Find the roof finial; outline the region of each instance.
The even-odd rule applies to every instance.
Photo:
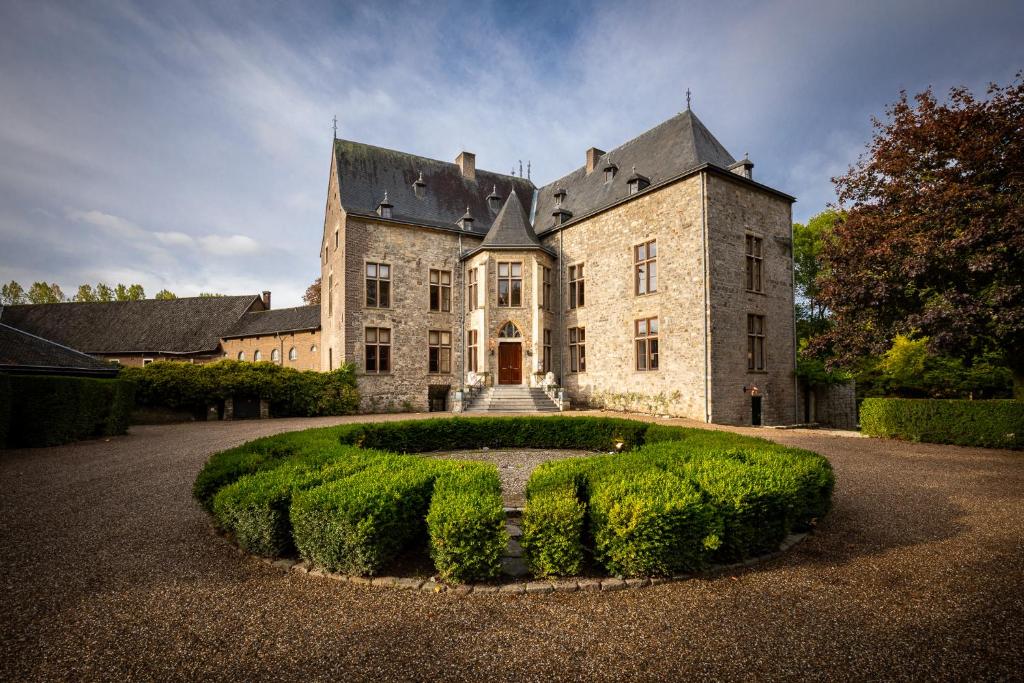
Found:
[[[523,170],[522,161],[520,160],[518,161],[519,171],[519,177],[522,178],[523,176]]]
[[[386,202],[388,201],[388,190],[385,190],[384,199],[383,201]]]
[[[336,114],[333,118],[333,133],[334,139],[337,139],[337,118]]]
[[[529,180],[531,177],[531,162],[532,161],[528,160],[527,169],[527,179]]]
[[[691,111],[691,92],[689,88],[687,88],[686,93],[686,107],[687,111]]]

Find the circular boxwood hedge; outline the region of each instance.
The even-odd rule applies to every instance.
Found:
[[[829,510],[834,479],[828,460],[817,454],[727,432],[667,426],[625,419],[589,417],[524,417],[516,418],[453,418],[342,425],[263,438],[212,456],[196,478],[193,494],[244,550],[264,556],[294,555],[327,570],[362,575],[375,575],[407,549],[426,544],[440,577],[462,583],[497,577],[508,540],[497,469],[492,464],[422,458],[411,454],[442,450],[509,448],[589,449],[602,454],[543,463],[529,477],[522,522],[524,555],[531,572],[538,577],[575,575],[588,568],[620,576],[655,576],[697,570],[711,563],[733,562],[776,550],[789,532],[805,529]]]

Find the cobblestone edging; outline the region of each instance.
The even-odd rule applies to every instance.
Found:
[[[791,534],[780,544],[779,550],[747,560],[727,565],[713,565],[700,572],[680,574],[669,577],[641,578],[622,578],[616,577],[542,580],[510,581],[502,583],[447,584],[432,577],[427,579],[390,576],[379,576],[371,577],[347,575],[310,567],[307,562],[288,559],[275,559],[251,555],[233,543],[230,537],[211,524],[211,532],[232,544],[238,553],[285,572],[293,572],[344,583],[405,590],[416,590],[432,593],[450,593],[458,595],[479,594],[544,594],[556,592],[599,591],[613,591],[651,586],[697,578],[708,578],[722,573],[760,564],[779,556],[804,539],[809,533]]]

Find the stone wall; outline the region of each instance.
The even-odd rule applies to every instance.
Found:
[[[791,424],[796,422],[795,350],[791,237],[791,205],[787,200],[730,178],[707,173],[706,203],[709,257],[711,372],[711,422],[751,425],[752,395],[761,396],[763,424]],[[764,315],[766,364],[765,371],[749,371],[747,363],[747,314]],[[746,287],[746,251],[745,236],[749,234],[761,237],[763,247],[763,293],[747,292]]]
[[[226,358],[239,360],[239,353],[245,353],[242,360],[255,361],[255,351],[260,350],[262,361],[272,361],[272,350],[277,349],[279,353],[279,364],[285,367],[290,367],[300,370],[321,370],[321,334],[319,330],[310,331],[226,339],[221,342]],[[294,348],[297,356],[294,361],[290,360],[289,351]]]
[[[855,390],[855,383],[851,381],[846,383],[826,386],[807,387],[801,384],[798,411],[799,422],[808,422],[838,429],[856,429],[858,423]]]
[[[701,225],[700,177],[689,178],[638,197],[546,237],[543,243],[563,255],[558,271],[562,320],[556,327],[563,382],[574,402],[618,409],[642,411],[705,419],[704,380],[704,286]],[[637,371],[634,348],[634,321],[652,317],[659,317],[659,370]],[[633,247],[650,239],[657,239],[658,292],[637,296],[634,286]],[[586,372],[570,372],[567,329],[582,326],[586,332]],[[568,310],[568,266],[584,263],[586,305]]]
[[[203,364],[221,360],[224,356],[219,353],[215,355],[208,354],[174,355],[128,353],[113,353],[109,354],[97,353],[91,353],[93,357],[109,361],[115,361],[126,367],[141,367],[148,361],[168,361],[185,362],[197,364]]]
[[[453,391],[459,387],[465,337],[461,315],[464,303],[464,281],[459,249],[460,236],[465,250],[480,243],[478,236],[378,221],[348,216],[344,231],[344,269],[335,268],[334,273],[344,272],[343,285],[344,298],[343,359],[354,363],[362,400],[361,409],[372,412],[395,410],[427,410],[429,386],[449,386]],[[391,330],[391,371],[387,373],[367,373],[365,362],[365,329],[368,325]],[[364,273],[367,262],[390,264],[391,270],[391,302],[388,308],[366,307]],[[431,268],[452,271],[452,312],[432,312],[429,307],[429,272]],[[451,333],[451,373],[428,373],[428,333],[431,329]]]
[[[346,214],[341,206],[336,168],[336,156],[332,153],[328,193],[320,254],[321,276],[321,327],[320,368],[324,370],[338,369],[345,361],[345,329],[344,325],[346,296],[345,283],[346,262],[345,257],[346,239]]]

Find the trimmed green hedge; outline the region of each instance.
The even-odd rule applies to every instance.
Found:
[[[134,385],[124,380],[41,375],[10,375],[0,382],[0,421],[6,423],[0,429],[0,442],[12,447],[52,446],[88,438],[126,433],[134,401]]]
[[[972,401],[966,400],[866,398],[860,406],[861,432],[870,436],[897,438],[912,441],[986,447],[1020,449],[1024,448],[1024,400],[994,400]]]
[[[492,579],[500,573],[502,556],[508,544],[499,478],[496,466],[479,463],[464,463],[440,476],[435,483],[431,504],[426,520],[429,532],[431,557],[442,579],[458,582]]]
[[[198,475],[193,494],[242,547],[260,555],[298,554],[315,565],[349,573],[375,575],[407,550],[428,549],[438,573],[449,582],[484,580],[497,576],[507,537],[498,474],[495,466],[396,454],[483,447],[590,448],[607,454],[547,462],[538,467],[527,482],[522,541],[526,563],[536,576],[577,575],[592,563],[610,573],[626,576],[664,575],[698,569],[707,563],[739,560],[775,549],[790,531],[810,525],[828,511],[834,480],[828,461],[816,454],[726,432],[664,426],[613,418],[526,417],[522,418],[443,419],[343,425],[266,437],[214,455]]]
[[[297,416],[339,415],[355,413],[359,400],[353,365],[348,365],[330,372],[301,371],[269,362],[248,362],[225,359],[214,363],[200,365],[169,361],[154,362],[141,367],[132,367],[123,369],[121,376],[137,384],[137,402],[141,406],[187,411],[202,415],[208,406],[233,396],[255,396],[269,401],[271,414],[276,417]]]

